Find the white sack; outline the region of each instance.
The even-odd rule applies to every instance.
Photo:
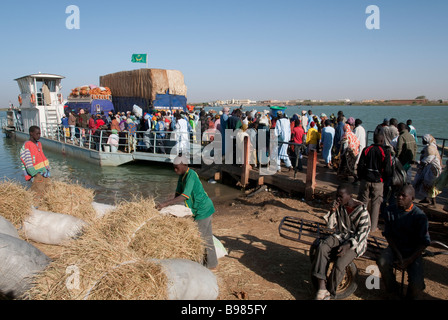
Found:
[[[94,202],[92,202],[92,206],[94,209],[96,213],[96,218],[101,218],[104,216],[108,214],[112,211],[116,209],[116,206],[105,204]]]
[[[220,241],[220,240],[213,236],[213,240],[217,257],[219,259],[227,255],[229,254],[223,245]]]
[[[165,260],[156,260],[156,262],[161,264],[168,279],[168,300],[216,300],[219,293],[219,289],[216,277],[213,272],[200,264],[187,259],[167,259]]]
[[[191,209],[183,205],[173,205],[164,208],[160,210],[160,212],[162,215],[166,215],[170,214],[179,217],[192,216],[192,212]]]
[[[13,224],[6,219],[4,217],[0,216],[0,234],[5,234],[16,238],[20,238],[16,228],[15,228]]]
[[[0,234],[0,292],[4,295],[10,298],[20,298],[25,292],[31,288],[32,284],[32,276],[36,273],[41,271],[50,263],[50,259],[45,254],[29,243],[23,240],[4,234]]]
[[[133,108],[133,113],[134,113],[136,117],[142,117],[143,112],[142,108],[138,107],[140,106],[134,105]]]
[[[87,224],[83,220],[69,215],[38,210],[33,207],[32,212],[25,220],[23,224],[23,230],[27,238],[34,241],[46,244],[54,245],[58,245],[66,241],[76,237],[82,234],[82,228]]]

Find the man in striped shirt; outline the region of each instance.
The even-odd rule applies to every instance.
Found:
[[[39,140],[41,136],[41,129],[37,126],[30,126],[29,131],[30,139],[24,143],[20,151],[20,157],[22,164],[22,168],[26,181],[31,181],[31,185],[30,190],[34,192],[35,196],[36,205],[39,205],[39,202],[42,198],[47,188],[49,182],[50,172],[50,167],[49,162],[44,153],[41,142]]]
[[[350,185],[340,185],[337,190],[336,199],[328,214],[323,217],[327,222],[327,227],[334,230],[333,234],[320,241],[312,265],[312,276],[316,278],[318,285],[317,300],[329,300],[330,296],[334,297],[338,286],[342,280],[347,266],[356,258],[361,256],[366,251],[367,245],[367,241],[370,230],[370,218],[366,206],[361,202],[352,198],[352,190]],[[327,266],[334,254],[335,256],[334,266],[331,273],[328,278],[326,277]]]
[[[29,133],[30,139],[24,143],[20,151],[20,157],[22,164],[22,168],[26,181],[33,181],[38,175],[46,178],[50,176],[50,169],[49,162],[44,153],[41,142],[39,142],[41,135],[41,131],[39,127],[35,126],[31,126],[29,129]]]

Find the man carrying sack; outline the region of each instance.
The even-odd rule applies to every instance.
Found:
[[[42,145],[39,141],[41,134],[40,128],[36,126],[31,126],[29,129],[29,133],[30,137],[29,141],[25,142],[20,151],[20,158],[22,162],[22,168],[26,181],[32,181],[31,190],[37,194],[38,199],[42,197],[50,175],[50,169],[49,162],[43,151]]]
[[[197,225],[202,238],[204,240],[206,249],[204,265],[209,269],[213,270],[217,270],[218,262],[213,239],[212,222],[212,216],[215,210],[212,200],[208,196],[204,189],[197,173],[188,167],[189,160],[184,156],[179,156],[174,159],[174,170],[177,175],[179,175],[179,179],[174,198],[159,204],[155,207],[159,210],[169,206],[184,202],[187,207],[191,209],[195,221]]]

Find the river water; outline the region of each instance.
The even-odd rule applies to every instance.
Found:
[[[95,191],[95,201],[112,204],[122,200],[131,200],[134,195],[138,195],[154,197],[159,200],[166,199],[173,196],[177,183],[178,176],[174,172],[171,164],[150,164],[146,162],[125,165],[118,167],[101,167],[87,163],[58,154],[46,150],[52,169],[52,176],[56,179],[72,183],[77,182]],[[444,106],[377,106],[373,107],[361,106],[315,106],[313,107],[305,107],[306,110],[311,109],[316,114],[326,113],[329,117],[332,113],[336,115],[339,110],[343,111],[346,117],[352,117],[361,119],[366,130],[373,131],[377,124],[381,123],[384,118],[395,118],[401,123],[411,118],[419,136],[428,133],[437,138],[448,138],[448,107]],[[22,143],[8,138],[2,133],[0,140],[0,180],[9,179],[24,183],[19,153]],[[213,184],[203,181],[205,189],[212,198],[230,198],[237,194],[239,190],[218,184]],[[288,116],[298,113],[304,108],[294,107],[288,107],[287,112]],[[245,107],[244,111],[255,109],[261,111],[267,107]],[[0,117],[6,117],[6,112],[0,112]]]
[[[155,197],[157,201],[161,201],[173,197],[177,185],[178,177],[174,172],[172,164],[150,164],[146,162],[141,162],[115,167],[102,167],[87,163],[46,150],[45,154],[50,161],[51,175],[54,179],[71,183],[78,183],[95,191],[95,201],[108,204],[114,204],[123,200],[132,200],[134,196]],[[0,181],[7,179],[15,181],[24,185],[28,185],[23,176],[19,152],[23,142],[8,138],[2,132],[0,140]],[[212,199],[230,199],[241,192],[237,189],[216,183],[210,183],[203,181],[204,188]]]

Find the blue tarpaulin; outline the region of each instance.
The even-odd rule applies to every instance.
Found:
[[[112,96],[112,99],[114,107],[117,113],[118,112],[122,112],[133,111],[133,106],[136,105],[140,107],[143,111],[147,111],[150,109],[151,101],[148,99],[137,97],[130,97]]]
[[[187,99],[186,97],[181,95],[161,94],[157,94],[156,96],[156,100],[153,101],[153,108],[156,110],[169,110],[174,111],[178,110],[187,112],[186,106],[187,108]]]
[[[180,95],[172,95],[168,93],[166,94],[157,94],[155,99],[151,104],[151,100],[139,97],[132,97],[112,96],[113,104],[116,112],[122,112],[133,111],[133,106],[136,105],[140,107],[145,112],[149,112],[154,109],[155,110],[171,110],[175,111],[178,110],[182,111],[186,111],[187,103],[187,97]]]

